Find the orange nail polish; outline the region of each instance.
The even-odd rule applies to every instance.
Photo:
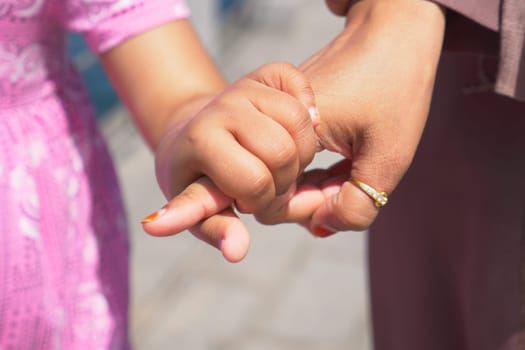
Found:
[[[144,218],[141,222],[143,224],[150,223],[154,221],[164,214],[166,211],[165,207],[151,214]]]
[[[314,236],[322,238],[330,236],[336,233],[337,231],[321,226],[315,226],[312,230],[312,232]]]

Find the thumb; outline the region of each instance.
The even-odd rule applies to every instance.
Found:
[[[314,125],[315,126],[319,124],[320,118],[318,110],[316,106],[315,96],[309,80],[297,67],[290,63],[284,62],[274,62],[263,66],[250,73],[247,77],[270,87],[284,92],[294,97],[301,102],[308,111]]]
[[[398,183],[408,167],[400,163],[389,161],[382,157],[374,157],[364,154],[355,158],[352,162],[348,162],[349,166],[345,171],[347,180],[341,183],[337,189],[332,189],[330,194],[322,205],[313,213],[310,230],[317,236],[325,237],[337,232],[348,230],[360,231],[368,229],[375,219],[383,205],[387,205],[389,195]],[[374,150],[375,154],[385,154]]]

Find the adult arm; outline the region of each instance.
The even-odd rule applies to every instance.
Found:
[[[445,50],[462,51],[485,54],[498,55],[500,60],[494,88],[495,92],[514,98],[525,101],[525,2],[521,0],[431,0],[447,9],[447,34],[445,38]],[[350,6],[357,0],[326,0],[328,7],[336,14],[342,16],[346,15]]]
[[[311,81],[316,97],[321,116],[321,123],[316,130],[323,148],[342,154],[347,161],[324,173],[318,170],[306,176],[304,185],[311,192],[313,186],[324,195],[323,204],[291,200],[284,210],[278,208],[259,215],[261,222],[272,223],[289,220],[304,221],[316,235],[325,236],[340,230],[361,230],[369,227],[378,213],[378,209],[366,194],[348,180],[352,177],[368,184],[379,190],[392,193],[411,163],[425,124],[430,104],[438,61],[441,53],[445,24],[445,16],[441,7],[432,2],[421,0],[360,0],[348,8],[346,27],[332,42],[303,64],[302,68]],[[346,11],[347,7],[337,7],[336,1],[329,1],[330,8],[339,13]]]

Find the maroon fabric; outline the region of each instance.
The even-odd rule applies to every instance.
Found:
[[[494,31],[498,31],[500,26],[500,9],[502,0],[433,0],[433,1],[442,5],[450,10],[452,10],[480,24],[485,27]]]
[[[500,61],[499,70],[494,89],[498,93],[525,101],[525,0],[432,0],[448,8],[447,23],[447,33],[445,43],[445,48],[451,48],[468,52],[479,53],[485,53],[492,52],[499,55]],[[499,34],[490,33],[491,30]]]
[[[496,91],[525,101],[525,0],[504,0],[502,11],[501,36],[501,49],[500,53],[501,61],[500,70],[496,87]]]
[[[447,31],[445,41],[445,50],[449,50],[499,55],[500,59],[499,71],[494,86],[495,91],[501,94],[525,101],[525,0],[429,0],[437,3],[447,8]],[[347,3],[352,3],[356,0],[347,0]]]
[[[458,54],[445,54],[442,59],[429,120],[412,166],[371,229],[369,238],[370,280],[375,350],[523,350],[524,306],[523,265],[525,242],[525,104],[491,92],[490,83],[496,74],[496,59],[478,55]]]

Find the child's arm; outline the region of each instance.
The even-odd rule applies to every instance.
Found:
[[[220,248],[228,260],[239,261],[246,252],[248,244],[247,232],[230,207],[233,199],[240,211],[253,212],[266,208],[276,195],[285,193],[312,158],[316,148],[316,140],[307,106],[314,106],[313,94],[308,82],[298,70],[287,64],[267,65],[243,78],[219,94],[225,83],[196,37],[188,21],[180,20],[160,27],[133,38],[102,55],[102,62],[121,97],[130,110],[145,138],[156,153],[157,176],[162,189],[168,199],[178,194],[187,186],[204,175],[208,176],[218,188],[214,191],[222,199],[221,206],[208,211],[210,203],[198,197],[188,211],[168,214],[145,227],[148,232],[159,235],[173,234],[189,227],[188,221],[200,215],[206,220],[193,227],[192,231],[198,237]],[[213,184],[201,178],[190,188],[204,189],[203,184]]]
[[[197,110],[209,102],[212,98],[226,87],[226,82],[201,44],[189,20],[176,20],[131,38],[100,56],[101,61],[116,90],[133,117],[142,134],[152,149],[156,149],[167,123],[171,121],[174,111],[184,108]],[[180,114],[182,123],[184,114]]]

